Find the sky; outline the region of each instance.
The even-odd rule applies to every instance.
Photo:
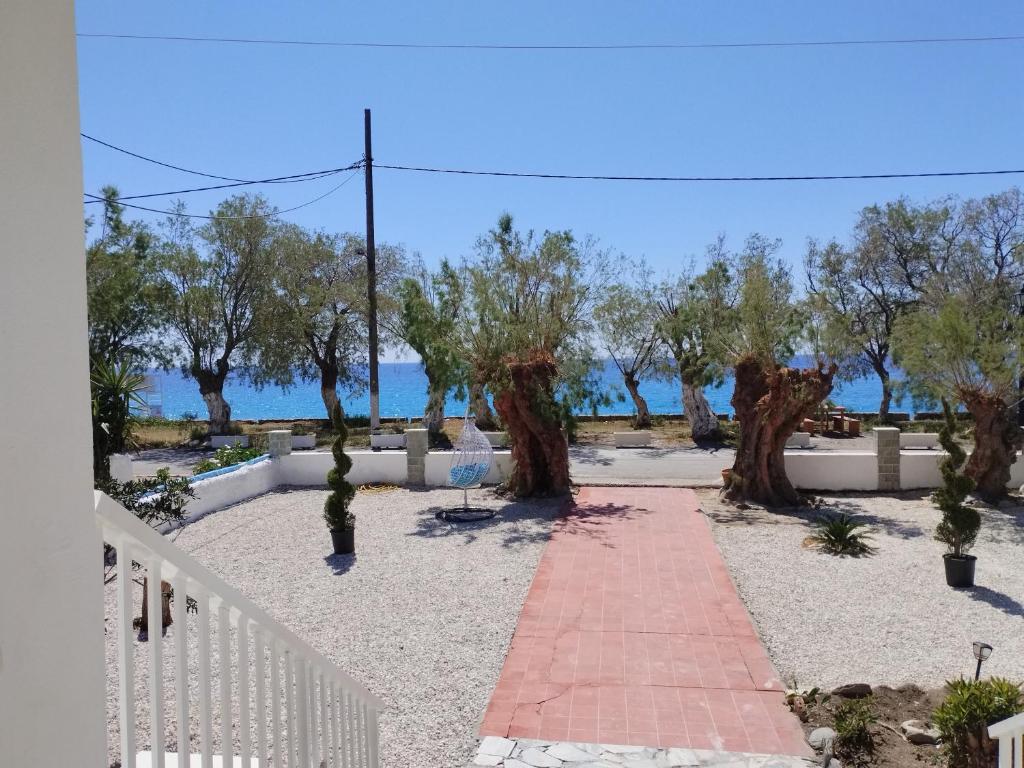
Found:
[[[492,170],[609,175],[805,175],[1022,168],[1024,41],[927,45],[689,50],[535,51],[364,49],[78,38],[82,131],[98,138],[164,161],[230,177],[262,178],[348,165],[363,154],[363,107],[372,108],[374,158],[377,163]],[[416,43],[710,43],[1003,35],[1024,34],[1024,5],[1018,2],[646,2],[522,1],[512,4],[469,2],[286,3],[218,2],[133,3],[111,0],[78,0],[78,32]],[[723,232],[736,249],[751,231],[783,239],[782,257],[799,267],[809,237],[847,239],[860,208],[906,195],[921,202],[949,194],[976,197],[1024,182],[1023,176],[897,180],[754,183],[658,183],[485,178],[380,170],[375,171],[376,240],[402,244],[431,263],[470,254],[474,241],[508,210],[522,229],[568,229],[593,236],[613,251],[646,258],[658,274],[680,268]],[[112,182],[126,195],[201,186],[203,180],[132,159],[86,141],[83,145],[86,192]],[[358,174],[335,194],[284,217],[313,229],[364,231],[363,177]],[[269,199],[281,209],[317,198],[346,177],[264,188]],[[207,213],[225,194],[212,192],[183,196],[193,212]]]

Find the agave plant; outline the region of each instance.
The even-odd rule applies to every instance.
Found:
[[[859,556],[872,553],[874,549],[869,543],[872,537],[866,532],[867,524],[844,512],[837,515],[824,514],[815,521],[815,533],[809,538],[822,552],[837,555]]]

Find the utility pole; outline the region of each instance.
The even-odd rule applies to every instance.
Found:
[[[367,108],[364,112],[364,137],[365,147],[364,162],[366,202],[366,246],[368,309],[370,421],[371,434],[377,434],[380,426],[379,403],[377,306],[375,252],[371,131],[371,110]]]

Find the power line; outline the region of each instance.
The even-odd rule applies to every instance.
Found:
[[[154,213],[187,218],[214,220],[237,220],[271,218],[309,206],[333,194],[343,187],[358,174],[358,169],[337,185],[318,197],[296,206],[264,215],[263,214],[239,216],[216,216],[186,213],[177,211],[151,208],[134,204],[117,202],[125,207]],[[85,193],[86,197],[92,198],[92,202],[104,202],[105,198],[89,193]]]
[[[758,182],[836,180],[869,180],[915,178],[980,176],[1024,174],[1024,169],[921,172],[895,173],[772,176],[640,176],[618,175],[586,175],[475,170],[423,167],[380,164],[375,162],[373,167],[393,170],[461,175],[568,180],[596,180],[652,182]]]
[[[766,41],[703,43],[662,43],[582,44],[555,43],[551,44],[427,43],[415,43],[244,38],[100,33],[78,33],[77,37],[90,38],[163,41],[325,47],[348,48],[529,51],[548,50],[583,51],[650,50],[679,50],[818,47],[983,43],[1015,42],[1024,40],[1024,35],[895,38],[887,39],[860,39],[805,41]]]
[[[342,172],[363,167],[363,161],[361,160],[344,167],[259,180],[245,181],[177,190],[165,192],[120,196],[109,200],[113,202],[121,203],[123,201],[184,194],[244,186],[257,184],[306,181],[312,181],[330,177]],[[85,205],[103,202],[108,198],[102,198],[86,201]]]
[[[136,153],[94,137],[84,133],[80,133],[81,137],[95,143],[116,151],[138,159],[171,169],[194,175],[220,180],[232,182],[244,182],[248,180],[218,175],[190,169],[168,163]]]

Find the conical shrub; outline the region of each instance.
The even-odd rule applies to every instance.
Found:
[[[343,450],[347,436],[347,429],[340,404],[336,404],[332,410],[331,417],[334,428],[338,435],[332,446],[335,467],[328,472],[327,479],[328,485],[332,491],[326,499],[323,515],[329,529],[338,531],[354,528],[354,517],[349,510],[350,504],[355,495],[356,488],[344,478],[352,467],[352,461]]]
[[[975,543],[981,524],[980,514],[977,510],[964,504],[965,499],[974,490],[975,484],[971,478],[962,473],[961,469],[966,460],[966,452],[956,441],[957,421],[950,405],[943,399],[944,424],[939,433],[939,442],[948,455],[939,463],[944,485],[933,493],[933,500],[943,516],[936,529],[935,538],[947,545],[951,554],[956,557],[963,557]]]

